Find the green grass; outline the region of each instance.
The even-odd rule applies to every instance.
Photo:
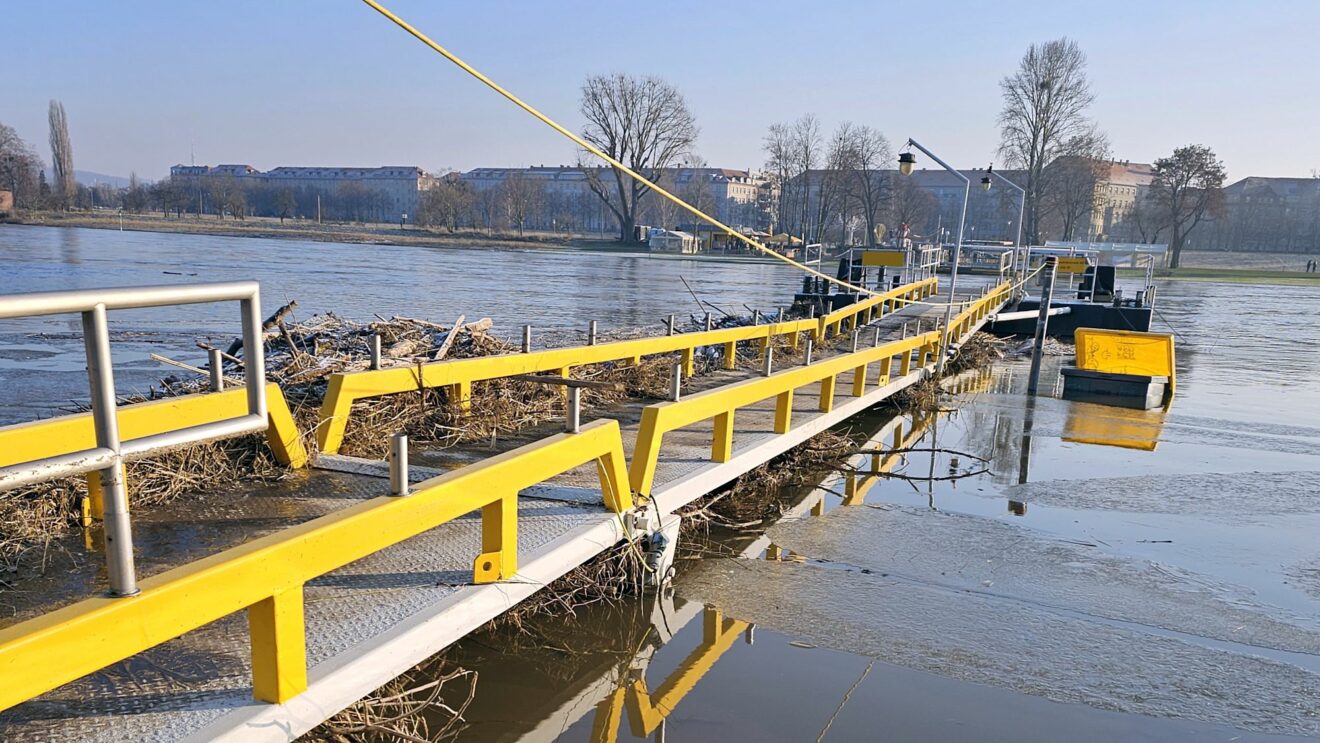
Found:
[[[1156,269],[1155,278],[1163,280],[1263,284],[1311,286],[1320,287],[1320,273],[1307,274],[1300,271],[1287,271],[1256,269],[1186,267],[1175,269]],[[1144,270],[1122,269],[1119,273],[1126,277],[1135,277],[1144,276]]]

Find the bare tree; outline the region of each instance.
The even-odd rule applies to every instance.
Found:
[[[500,202],[509,225],[516,227],[520,238],[523,234],[524,227],[530,215],[539,208],[544,201],[544,195],[542,185],[529,179],[520,172],[514,172],[500,185]]]
[[[770,232],[787,231],[786,221],[794,213],[791,200],[792,188],[791,179],[798,175],[792,142],[792,128],[789,124],[777,123],[770,126],[763,140],[762,148],[766,155],[765,170],[771,174],[777,194],[773,210],[773,217],[770,227]]]
[[[582,135],[586,140],[632,170],[653,181],[665,167],[669,167],[691,152],[698,134],[695,120],[681,94],[670,84],[656,77],[637,78],[617,73],[588,78],[582,88],[580,109],[587,122]],[[611,168],[612,182],[606,182],[601,168],[585,167],[584,171],[591,189],[606,205],[618,220],[621,241],[630,241],[636,221],[638,202],[650,189],[616,168]]]
[[[1170,247],[1170,268],[1178,268],[1187,237],[1206,216],[1216,214],[1223,206],[1222,186],[1226,176],[1224,165],[1210,148],[1200,145],[1188,145],[1176,149],[1170,157],[1158,159],[1154,165],[1155,177],[1150,190],[1151,198],[1171,230]]]
[[[13,194],[15,207],[28,209],[37,207],[41,196],[41,170],[38,157],[32,149],[17,133],[12,127],[0,123],[0,189],[7,190]]]
[[[1039,241],[1042,196],[1047,189],[1046,167],[1061,154],[1068,141],[1092,129],[1085,112],[1094,100],[1086,74],[1086,58],[1078,45],[1066,37],[1040,44],[1032,44],[1022,58],[1017,72],[1000,80],[1000,87],[1004,105],[999,117],[1001,128],[1001,153],[1010,166],[1025,169],[1027,197],[1024,220],[1024,239],[1033,243]]]
[[[1110,166],[1108,141],[1106,135],[1094,129],[1071,138],[1061,147],[1061,153],[1045,170],[1047,189],[1040,194],[1040,223],[1056,222],[1062,240],[1077,240],[1087,224],[1094,219],[1096,211],[1102,208],[1102,187]]]
[[[901,225],[908,225],[914,232],[926,229],[932,217],[938,209],[938,201],[930,191],[914,183],[912,178],[900,176],[894,173],[890,173],[889,197],[886,202],[886,212],[892,233],[898,234]]]
[[[74,170],[71,144],[68,132],[67,119],[62,103],[51,99],[48,116],[49,124],[49,137],[52,156],[52,168],[54,176],[53,194],[59,208],[66,209],[73,203],[77,192],[77,185]]]
[[[892,156],[888,141],[880,132],[864,125],[856,126],[844,121],[836,132],[833,153],[843,175],[847,196],[858,215],[864,221],[867,234],[866,245],[874,245],[877,238],[877,227],[880,223],[880,213],[888,186],[883,169]]]
[[[293,217],[297,207],[297,200],[292,188],[284,187],[277,190],[274,195],[272,204],[273,210],[283,224],[285,219]]]

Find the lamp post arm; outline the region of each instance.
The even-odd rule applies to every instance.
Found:
[[[943,376],[945,364],[950,348],[949,327],[956,295],[955,292],[959,269],[970,190],[970,179],[963,173],[952,167],[915,140],[909,138],[906,144],[919,150],[961,180],[964,184],[964,193],[957,238],[950,274],[948,302],[946,308],[942,337],[936,371],[937,378]]]

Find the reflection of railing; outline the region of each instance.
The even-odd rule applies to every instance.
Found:
[[[620,722],[626,707],[631,734],[638,738],[645,738],[655,732],[675,710],[679,704],[732,646],[740,636],[753,626],[744,621],[725,618],[720,610],[704,606],[702,641],[651,694],[644,678],[638,678],[629,683],[626,676],[620,679],[612,692],[597,705],[590,740],[594,743],[608,743],[616,740]]]
[[[306,582],[480,508],[482,516],[482,551],[474,563],[474,582],[483,583],[509,578],[517,569],[517,498],[519,491],[585,464],[596,462],[604,504],[616,513],[632,508],[619,426],[614,420],[603,420],[584,425],[579,433],[557,435],[416,484],[410,495],[378,497],[143,580],[140,594],[130,599],[94,598],[0,631],[0,711],[243,609],[248,611],[254,695],[260,701],[282,703],[307,689],[303,589]]]
[[[331,375],[318,426],[318,443],[322,453],[336,453],[341,446],[353,403],[359,399],[440,387],[448,388],[452,399],[463,404],[470,399],[472,383],[519,375],[551,371],[567,376],[571,367],[618,361],[638,362],[644,356],[681,352],[685,375],[692,375],[696,348],[723,345],[726,368],[733,368],[737,342],[759,340],[763,346],[775,337],[789,336],[795,343],[800,333],[809,332],[819,338],[830,328],[838,329],[846,321],[854,324],[863,312],[869,319],[934,293],[936,286],[934,278],[882,293],[819,318],[687,333],[593,345],[544,350],[527,353],[450,360],[412,366]]]
[[[869,365],[879,362],[878,386],[889,383],[895,356],[899,359],[898,377],[906,376],[912,371],[915,351],[918,368],[925,367],[939,346],[940,332],[930,332],[821,361],[812,365],[789,368],[766,377],[751,379],[693,395],[678,401],[655,404],[645,407],[630,468],[632,487],[638,493],[651,494],[662,440],[666,433],[706,420],[714,419],[714,432],[711,460],[717,462],[729,461],[733,454],[734,417],[737,409],[775,398],[774,433],[788,433],[791,426],[794,390],[813,383],[820,383],[820,412],[832,411],[837,376],[845,372],[854,371],[853,395],[860,398],[865,392]]]
[[[905,459],[905,452],[896,450],[905,450],[920,440],[935,418],[936,413],[919,412],[913,414],[910,428],[905,432],[902,420],[893,428],[891,450],[886,452],[874,451],[870,453],[870,469],[865,471],[851,471],[845,476],[843,506],[854,506],[864,503],[867,493],[900,463]],[[873,439],[871,443],[880,445],[880,441]]]
[[[724,618],[721,611],[706,606],[703,615],[703,636],[701,645],[692,651],[657,689],[654,694],[650,693],[644,678],[636,679],[628,689],[627,702],[631,732],[635,737],[644,738],[654,732],[733,644],[741,634],[750,627],[748,622]]]

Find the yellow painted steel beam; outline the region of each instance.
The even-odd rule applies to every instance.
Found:
[[[937,287],[936,279],[930,278],[892,289],[818,318],[645,338],[599,344],[475,358],[446,360],[423,365],[331,375],[316,427],[319,450],[328,454],[337,453],[341,447],[353,403],[362,399],[444,386],[451,390],[451,398],[470,406],[471,383],[512,376],[553,371],[563,373],[568,367],[621,361],[630,362],[649,355],[681,352],[685,376],[694,373],[695,348],[723,344],[725,353],[725,368],[733,368],[737,342],[760,340],[764,346],[774,336],[789,335],[795,343],[801,332],[810,332],[819,340],[827,329],[885,302],[909,302],[934,293]]]
[[[565,374],[567,369],[576,366],[638,359],[644,356],[689,351],[703,346],[727,344],[816,329],[819,320],[806,319],[758,326],[746,326],[605,343],[595,345],[548,349],[533,352],[449,360],[420,365],[331,375],[328,389],[322,405],[318,427],[318,444],[322,453],[336,453],[341,445],[352,404],[361,399],[438,387],[452,387],[466,383],[469,399],[471,383],[512,376],[548,372]]]
[[[235,387],[221,392],[198,393],[120,406],[116,409],[121,441],[126,441],[244,415],[247,411],[246,388]],[[88,412],[0,427],[0,467],[96,447],[92,414]],[[267,386],[268,418],[267,440],[279,462],[295,468],[305,466],[308,460],[300,436],[279,385],[270,382]]]
[[[306,688],[305,647],[302,631],[301,590],[306,582],[475,510],[483,510],[483,558],[494,546],[501,561],[490,566],[502,578],[509,578],[516,567],[515,493],[593,460],[597,462],[605,504],[614,512],[632,508],[631,494],[620,486],[628,482],[618,422],[603,419],[583,426],[579,433],[556,435],[422,482],[407,496],[381,496],[140,581],[141,593],[129,598],[96,597],[0,630],[0,711],[248,607],[253,654],[254,690],[261,701],[282,702]],[[497,532],[488,532],[485,520],[495,516],[501,521]],[[485,508],[498,501],[501,511],[494,515]]]
[[[706,420],[714,419],[737,410],[813,383],[822,382],[822,407],[826,400],[825,393],[832,395],[835,377],[840,373],[899,355],[909,367],[912,350],[938,343],[939,331],[932,331],[924,334],[816,362],[811,365],[784,369],[768,377],[759,377],[694,394],[677,401],[653,404],[644,408],[630,468],[630,475],[633,491],[648,496],[653,486],[660,446],[666,433]],[[732,457],[731,450],[724,448],[725,436],[719,435],[717,426],[716,445],[712,452]]]

